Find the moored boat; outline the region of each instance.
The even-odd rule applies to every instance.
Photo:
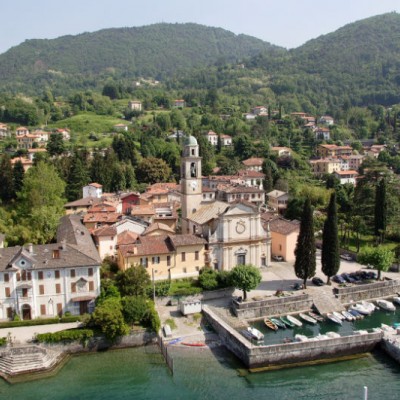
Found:
[[[357,319],[361,319],[365,316],[361,314],[357,311],[353,309],[349,308],[348,312],[354,316],[356,320]]]
[[[308,315],[313,318],[319,322],[323,322],[324,321],[324,317],[320,315],[313,312],[308,312]]]
[[[357,303],[350,306],[350,309],[353,310],[357,311],[360,314],[365,315],[369,315],[373,312],[367,309],[361,304]]]
[[[338,323],[336,324],[342,325],[342,320],[338,318],[331,313],[328,313],[327,316],[328,319],[335,323]]]
[[[274,318],[270,318],[271,322],[275,324],[275,325],[279,327],[277,328],[286,329],[286,327],[285,323],[280,320],[281,319]]]
[[[312,339],[317,340],[322,340],[330,338],[326,335],[324,334],[323,334],[318,334],[317,336]]]
[[[370,314],[377,308],[373,303],[366,301],[361,301],[360,303],[364,308],[370,312]]]
[[[308,323],[313,324],[315,325],[317,322],[318,321],[308,315],[303,313],[300,313],[299,316],[302,320]]]
[[[182,342],[181,344],[185,346],[196,347],[203,347],[207,345],[203,342]]]
[[[307,336],[299,334],[296,334],[295,337],[295,341],[300,342],[305,342],[309,340]]]
[[[340,313],[335,311],[332,312],[333,316],[334,316],[339,319],[343,321],[344,319],[345,321],[345,317]]]
[[[400,297],[398,296],[394,297],[393,297],[392,301],[393,299],[393,301],[396,305],[400,305]]]
[[[290,322],[296,326],[301,327],[303,325],[301,321],[300,321],[296,318],[290,315],[288,315],[287,318]]]
[[[326,334],[325,335],[330,338],[337,338],[341,337],[339,333],[331,331],[330,332],[326,332]]]
[[[356,317],[350,313],[346,311],[342,311],[342,314],[344,318],[348,321],[352,321],[356,319]]]
[[[392,302],[382,299],[378,299],[377,302],[378,306],[387,311],[395,311],[396,309],[396,308]]]
[[[254,340],[256,340],[260,341],[264,339],[264,334],[257,329],[253,327],[248,327],[247,330],[251,335]]]
[[[292,328],[295,326],[292,322],[290,322],[286,316],[281,316],[280,319],[287,327]]]
[[[264,318],[264,324],[270,329],[276,331],[278,330],[278,326],[269,319],[268,318]]]

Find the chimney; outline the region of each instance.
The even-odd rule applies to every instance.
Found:
[[[34,244],[30,243],[28,245],[28,250],[30,254],[33,254],[33,245]]]
[[[61,241],[61,250],[65,251],[66,249],[66,241],[67,240],[63,239]]]

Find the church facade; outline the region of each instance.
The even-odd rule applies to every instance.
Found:
[[[249,202],[243,201],[228,203],[220,201],[202,203],[203,195],[201,173],[201,160],[197,140],[193,137],[189,137],[185,143],[181,169],[182,175],[181,183],[182,199],[182,233],[192,233],[207,240],[205,264],[215,269],[228,271],[239,264],[252,264],[258,267],[265,267],[269,265],[271,254],[271,236],[268,228],[264,229],[261,218],[259,207]]]

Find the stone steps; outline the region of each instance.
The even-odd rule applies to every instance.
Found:
[[[24,346],[20,347],[8,348],[0,354],[0,373],[12,376],[17,374],[29,372],[46,370],[51,368],[57,364],[62,355],[60,352],[35,346]]]
[[[324,287],[312,288],[306,289],[311,291],[310,294],[313,300],[313,304],[315,308],[321,315],[325,315],[334,311],[339,312],[345,310],[345,308],[341,302],[337,299],[335,297],[332,290],[328,285]]]

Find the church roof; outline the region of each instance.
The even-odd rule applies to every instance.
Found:
[[[190,136],[186,138],[184,144],[186,146],[197,146],[198,144],[196,137]]]
[[[220,201],[216,201],[216,202],[203,206],[188,218],[195,223],[200,225],[204,224],[213,219],[215,219],[228,208],[229,208],[229,204]]]

